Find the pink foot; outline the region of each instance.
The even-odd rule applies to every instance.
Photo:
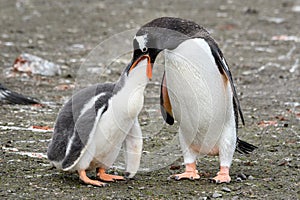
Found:
[[[188,164],[186,164],[186,169],[184,173],[172,175],[171,174],[170,178],[174,178],[175,180],[188,179],[193,180],[200,179],[200,175],[198,174],[198,170],[196,170],[196,166],[195,161],[194,163]]]
[[[101,182],[97,180],[93,180],[87,177],[85,170],[79,170],[78,172],[80,180],[82,180],[85,184],[92,185],[100,187],[103,187],[107,185],[106,183]]]
[[[221,165],[220,170],[217,174],[217,176],[212,179],[214,182],[219,183],[228,183],[232,180],[231,179],[229,175],[229,167],[226,167],[222,166]]]
[[[113,182],[119,180],[125,180],[124,177],[115,175],[106,174],[105,169],[103,168],[99,168],[97,175],[99,179],[104,180],[102,181]]]

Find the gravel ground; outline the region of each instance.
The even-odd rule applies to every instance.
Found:
[[[300,113],[300,70],[299,66],[300,50],[300,36],[299,32],[300,22],[300,1],[283,0],[271,1],[256,0],[250,1],[241,0],[169,1],[99,1],[91,0],[59,1],[25,0],[10,1],[0,0],[0,82],[11,89],[40,99],[44,105],[40,106],[13,105],[1,102],[0,111],[0,199],[97,199],[212,199],[216,198],[231,199],[300,199],[299,185]],[[38,130],[32,126],[53,127],[59,109],[78,87],[82,87],[85,81],[92,82],[90,76],[101,82],[117,80],[130,55],[124,55],[113,62],[110,67],[101,72],[101,76],[92,77],[106,63],[98,63],[89,69],[90,75],[81,70],[82,62],[97,45],[117,34],[133,38],[132,30],[159,16],[173,16],[190,19],[206,27],[218,42],[230,65],[235,79],[247,125],[239,129],[239,137],[259,147],[256,151],[249,155],[235,154],[231,172],[232,180],[230,184],[217,185],[209,182],[209,178],[213,177],[218,169],[218,159],[213,157],[205,157],[198,160],[198,169],[203,177],[197,181],[180,181],[168,180],[168,176],[183,171],[182,158],[177,154],[178,146],[176,142],[176,127],[165,126],[158,114],[159,88],[161,68],[155,68],[155,77],[146,90],[145,106],[139,118],[144,136],[144,152],[141,170],[133,180],[111,183],[109,187],[99,188],[82,184],[79,180],[77,174],[65,173],[52,169],[44,155],[51,136],[51,130]],[[12,72],[11,68],[15,60],[22,53],[30,53],[63,66],[61,75],[54,77]],[[113,49],[130,45],[131,40],[117,41],[101,55],[111,58],[114,54]],[[121,174],[121,157],[112,170]],[[157,154],[165,146],[169,147],[167,155]],[[90,172],[91,178],[96,175]]]

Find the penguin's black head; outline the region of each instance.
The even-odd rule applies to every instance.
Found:
[[[155,19],[141,27],[136,34],[133,41],[134,53],[132,63],[138,60],[145,55],[149,56],[150,62],[153,65],[158,54],[162,51],[166,49],[171,50],[176,48],[179,44],[188,39],[195,37],[204,37],[209,34],[204,28],[195,23],[191,21],[178,18],[165,17]]]

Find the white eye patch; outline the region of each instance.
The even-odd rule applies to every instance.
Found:
[[[136,36],[133,38],[138,42],[139,46],[139,47],[142,51],[143,52],[147,51],[147,49],[148,49],[146,45],[148,41],[147,34],[146,35]]]

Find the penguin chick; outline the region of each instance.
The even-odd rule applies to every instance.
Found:
[[[142,149],[142,134],[138,119],[138,115],[142,108],[144,100],[143,92],[149,79],[151,79],[152,73],[152,65],[148,56],[141,56],[137,62],[131,62],[125,69],[116,83],[104,83],[94,85],[81,90],[72,96],[72,97],[63,107],[59,113],[56,122],[52,139],[48,147],[47,155],[52,164],[59,169],[66,171],[77,171],[80,179],[85,183],[97,186],[106,186],[103,182],[90,179],[86,174],[86,170],[96,169],[98,180],[107,181],[124,180],[125,177],[106,174],[105,171],[113,164],[117,157],[123,144],[125,149],[126,173],[130,179],[135,175],[139,167]]]

